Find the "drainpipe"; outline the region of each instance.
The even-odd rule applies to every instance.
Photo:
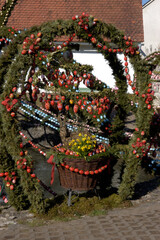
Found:
[[[141,43],[138,44],[140,53],[144,58],[147,56],[141,48],[144,44],[143,42],[143,44]]]

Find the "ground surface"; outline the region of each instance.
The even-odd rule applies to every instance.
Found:
[[[2,213],[0,215],[0,239],[3,240],[51,240],[104,240],[159,240],[160,232],[160,225],[159,221],[160,211],[160,187],[157,186],[160,179],[157,178],[145,184],[141,184],[140,189],[146,188],[142,192],[142,196],[137,200],[132,201],[133,206],[129,208],[109,210],[105,215],[91,217],[89,216],[84,216],[79,219],[66,222],[61,222],[36,220],[28,211],[17,212],[11,207],[2,209]],[[148,188],[149,192],[147,193],[146,185]]]

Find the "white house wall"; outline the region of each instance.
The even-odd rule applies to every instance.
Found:
[[[116,88],[114,76],[112,74],[113,72],[108,63],[109,62],[104,59],[103,55],[92,49],[88,45],[84,45],[83,47],[82,45],[80,51],[76,52],[73,52],[73,58],[78,62],[82,64],[85,64],[92,65],[94,70],[93,71],[92,73],[100,80],[105,83],[111,88]],[[134,72],[133,68],[129,62],[128,68],[129,66],[129,71],[131,78],[132,81],[133,79]],[[124,67],[124,55],[122,54],[118,54],[118,58],[122,61]],[[80,88],[86,88],[86,87],[82,82],[80,85]],[[128,90],[129,91],[127,92],[132,93],[131,87],[129,85]],[[0,50],[0,54],[1,56],[1,52]]]
[[[148,3],[143,6],[143,16],[144,34],[144,45],[142,48],[146,55],[148,55],[153,52],[158,51],[160,50],[160,0],[150,0]]]
[[[82,64],[85,64],[92,65],[94,70],[93,71],[92,73],[100,80],[105,83],[111,88],[114,88],[115,86],[115,80],[113,75],[112,74],[113,72],[108,63],[104,58],[103,55],[94,50],[85,51],[81,50],[81,51],[73,53],[73,58],[78,62]],[[134,70],[133,69],[130,63],[129,64],[129,72],[131,76],[131,79],[133,79]],[[124,65],[124,55],[122,54],[118,54],[118,58],[123,62]],[[80,85],[80,88],[86,88],[86,87],[82,82]],[[129,85],[128,92],[130,92],[131,94],[132,91]]]

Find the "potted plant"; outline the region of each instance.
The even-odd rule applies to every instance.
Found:
[[[95,188],[99,181],[101,181],[102,173],[105,175],[107,174],[106,170],[109,164],[109,146],[97,142],[94,135],[88,134],[78,133],[80,134],[74,134],[70,139],[65,145],[59,144],[53,148],[53,150],[49,152],[50,156],[52,153],[52,162],[55,163],[58,169],[60,181],[61,186],[68,189],[77,190],[89,190]]]

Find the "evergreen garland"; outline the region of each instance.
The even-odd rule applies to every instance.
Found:
[[[14,87],[18,87],[19,82],[21,78],[24,79],[28,70],[28,66],[31,66],[33,61],[33,55],[26,54],[22,55],[22,44],[25,38],[33,34],[37,35],[39,32],[42,33],[42,38],[38,45],[40,49],[47,51],[50,49],[50,45],[55,39],[65,35],[70,36],[74,34],[80,39],[91,44],[95,48],[104,55],[105,59],[109,61],[109,65],[112,67],[117,86],[119,90],[116,97],[115,102],[117,106],[117,114],[113,122],[112,129],[112,133],[109,137],[112,145],[122,143],[122,138],[124,131],[124,123],[127,113],[127,105],[128,103],[126,78],[124,74],[124,69],[121,63],[117,58],[116,53],[118,52],[122,52],[129,56],[135,71],[138,80],[137,84],[139,95],[147,92],[147,87],[150,78],[148,74],[149,68],[144,60],[143,62],[137,52],[137,48],[133,46],[129,47],[126,37],[113,26],[96,20],[92,17],[89,17],[89,23],[87,22],[89,28],[84,31],[84,27],[81,26],[86,20],[84,15],[80,20],[75,17],[71,20],[63,21],[64,20],[59,20],[42,24],[40,27],[33,27],[29,30],[22,32],[15,38],[12,39],[12,42],[4,52],[0,59],[0,84],[1,102],[11,93]],[[1,167],[4,172],[8,172],[15,171],[18,183],[15,191],[10,191],[10,203],[14,205],[18,210],[30,205],[38,212],[43,212],[46,208],[46,204],[40,187],[37,179],[31,178],[29,174],[22,169],[17,169],[17,162],[20,157],[19,154],[21,152],[20,145],[21,140],[18,134],[19,128],[18,122],[7,113],[5,108],[1,105],[1,120],[0,124],[1,128],[0,134],[0,138],[2,142],[0,154],[1,159]],[[125,199],[133,196],[137,170],[140,165],[141,158],[133,155],[131,149],[126,156],[125,167],[122,183],[119,189],[119,194]],[[132,144],[136,142],[136,138],[141,137],[141,130],[145,131],[145,136],[147,139],[149,132],[150,122],[153,112],[148,109],[144,100],[140,96],[139,107],[137,111],[137,127],[140,129],[135,134],[129,145],[132,150]],[[108,39],[118,47],[113,50],[111,45],[104,39]],[[32,161],[29,155],[24,153],[25,157],[30,164]],[[77,94],[70,92],[65,94],[74,98]],[[8,34],[8,28],[2,28],[3,34]],[[86,71],[92,71],[91,66],[85,66]],[[47,69],[41,65],[42,71],[47,72]],[[108,91],[105,89],[102,93],[105,96]],[[77,66],[78,70],[83,66]],[[69,64],[66,67],[68,70]],[[98,93],[100,97],[101,93]]]
[[[134,70],[137,77],[137,81],[136,83],[138,90],[139,94],[138,95],[138,108],[136,114],[136,121],[137,131],[135,131],[134,135],[129,144],[129,150],[126,154],[125,168],[124,173],[122,178],[122,182],[119,189],[119,193],[123,199],[128,199],[132,197],[134,193],[134,189],[136,181],[138,170],[141,166],[141,162],[142,160],[143,154],[141,150],[141,147],[136,148],[136,154],[132,154],[134,150],[133,145],[136,145],[137,139],[141,142],[145,139],[150,141],[151,136],[149,132],[150,130],[150,125],[152,118],[154,110],[153,109],[148,109],[146,103],[145,104],[146,97],[144,98],[143,99],[142,94],[146,94],[148,89],[148,85],[150,82],[150,77],[149,72],[150,68],[145,60],[141,60],[140,56],[135,56],[130,58],[130,60],[133,66],[134,66]],[[144,135],[142,135],[142,131],[144,131]]]

